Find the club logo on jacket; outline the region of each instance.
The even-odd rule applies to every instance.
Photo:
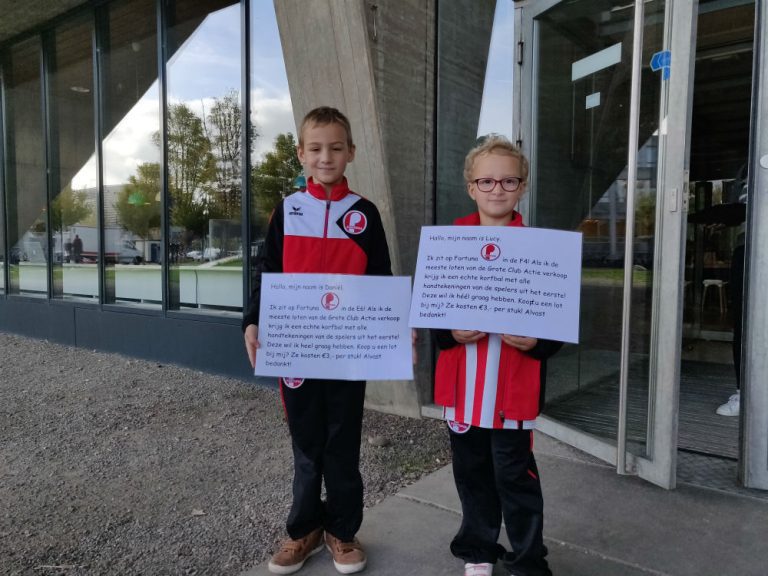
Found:
[[[305,378],[287,378],[283,377],[282,380],[285,386],[291,389],[295,389],[300,387],[304,382]]]
[[[332,292],[328,292],[323,294],[321,298],[321,305],[327,310],[333,310],[338,307],[340,300],[336,294]]]
[[[344,215],[343,220],[343,226],[345,231],[350,234],[357,235],[363,232],[367,227],[367,217],[362,212],[355,210],[351,210]]]
[[[490,243],[483,246],[481,250],[481,255],[483,259],[490,261],[496,260],[500,256],[501,252],[499,246],[493,243]]]
[[[469,430],[470,426],[469,424],[462,423],[455,421],[451,420],[447,420],[447,425],[451,431],[457,434],[464,434]]]

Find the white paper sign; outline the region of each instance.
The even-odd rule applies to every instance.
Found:
[[[409,323],[413,327],[478,330],[489,332],[543,338],[574,343],[578,342],[582,235],[576,232],[520,227],[452,226],[422,227]]]
[[[259,331],[260,347],[257,354],[255,375],[291,378],[312,378],[354,380],[404,380],[413,378],[411,332],[407,323],[410,301],[410,277],[365,276],[326,274],[262,274]]]

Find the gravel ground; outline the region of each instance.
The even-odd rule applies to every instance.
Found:
[[[235,575],[265,560],[282,534],[290,502],[292,463],[289,436],[276,390],[171,365],[165,365],[0,333],[0,574],[133,575],[192,574]],[[444,425],[438,421],[409,419],[365,411],[361,465],[368,507],[449,461],[449,447]],[[370,443],[384,438],[389,445],[381,447]]]

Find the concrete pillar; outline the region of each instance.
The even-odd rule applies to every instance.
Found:
[[[468,196],[463,178],[463,167],[466,154],[476,143],[495,8],[497,0],[451,0],[439,3],[438,62],[439,74],[437,96],[438,105],[437,114],[437,172],[436,187],[439,200],[436,212],[436,224],[449,225],[458,217],[477,210],[475,204]]]
[[[278,0],[275,6],[297,126],[306,112],[318,105],[336,106],[349,117],[357,149],[356,158],[347,173],[352,189],[372,200],[379,207],[386,230],[395,274],[412,275],[421,225],[431,221],[433,80],[434,74],[434,1],[390,0],[385,3],[357,0]],[[424,333],[417,382],[371,382],[368,387],[367,405],[384,411],[418,417],[421,405],[431,394],[429,355]]]

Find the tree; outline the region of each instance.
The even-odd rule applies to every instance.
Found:
[[[80,223],[91,215],[93,210],[88,200],[88,194],[84,191],[73,191],[68,187],[59,193],[51,203],[51,225],[54,231],[60,232],[76,224]]]
[[[199,236],[204,235],[208,218],[218,217],[215,207],[211,201],[212,183],[215,177],[216,165],[210,141],[206,135],[202,120],[184,103],[170,105],[168,113],[168,136],[167,140],[168,158],[168,190],[170,198],[170,215],[172,224],[186,229]],[[155,134],[155,140],[159,145],[159,134]]]
[[[212,200],[223,217],[230,219],[240,219],[242,188],[241,184],[243,115],[240,100],[240,93],[236,90],[232,90],[220,98],[214,98],[214,104],[209,113],[203,115],[205,133],[211,143],[211,150],[216,162],[215,179]],[[250,149],[258,136],[256,126],[249,120],[248,149]]]
[[[160,165],[156,163],[143,163],[137,167],[137,174],[130,177],[128,182],[118,195],[115,208],[122,227],[143,239],[148,239],[151,230],[160,227],[161,219],[160,190]]]
[[[88,193],[85,191],[72,191],[70,187],[66,187],[52,200],[50,208],[51,225],[53,232],[59,234],[59,246],[56,250],[61,250],[64,245],[64,231],[73,225],[77,224],[90,217],[93,212],[92,208],[88,201]],[[40,221],[33,229],[41,232],[45,232],[45,221]]]
[[[215,175],[214,192],[212,200],[217,206],[223,217],[231,219],[239,217],[241,205],[241,154],[242,112],[239,100],[239,92],[233,90],[221,98],[216,98],[213,106],[204,123],[204,128],[206,135],[210,141],[215,162]]]
[[[276,136],[274,143],[274,150],[266,153],[262,162],[252,170],[252,189],[257,209],[265,220],[286,193],[293,191],[293,180],[302,173],[302,166],[298,158],[296,150],[296,144],[292,133],[287,133]]]

